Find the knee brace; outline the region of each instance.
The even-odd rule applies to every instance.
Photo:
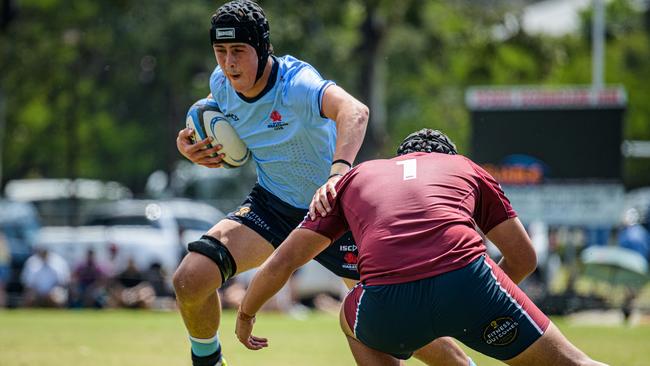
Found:
[[[188,251],[199,253],[206,256],[216,263],[220,271],[222,278],[222,284],[236,273],[237,267],[234,258],[225,245],[215,238],[204,234],[199,240],[192,242],[188,244]]]

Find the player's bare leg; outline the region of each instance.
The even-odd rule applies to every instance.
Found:
[[[555,325],[551,323],[544,334],[527,349],[517,356],[504,362],[510,365],[515,366],[606,366],[606,364],[595,361],[590,358],[566,339]]]
[[[357,280],[349,279],[350,278],[345,278],[341,277],[341,279],[344,283],[345,285],[348,289],[352,289],[358,282]]]
[[[220,320],[220,302],[216,290],[221,286],[221,275],[216,263],[201,254],[190,252],[182,261],[174,276],[174,285],[180,312],[190,335],[199,338],[209,338],[214,336]]]
[[[390,355],[373,349],[368,347],[356,339],[345,318],[344,310],[340,310],[340,325],[348,341],[349,347],[358,366],[401,366],[406,364]]]
[[[428,365],[435,366],[469,366],[469,358],[465,353],[451,337],[442,337],[433,341],[414,353],[414,357]],[[351,279],[343,278],[342,279],[346,286],[350,289],[356,285],[357,281]],[[350,346],[352,349],[352,344]]]
[[[403,362],[385,353],[377,351],[366,346],[356,339],[346,335],[347,340],[356,363],[360,366],[393,366],[406,365]]]
[[[447,366],[468,366],[469,362],[469,358],[465,353],[451,337],[442,337],[436,339],[414,353],[414,357],[428,365],[435,366],[443,365]]]
[[[221,274],[218,266],[210,258],[198,253],[190,252],[183,260],[174,274],[174,286],[181,315],[191,338],[210,340],[215,337],[220,322],[221,308],[217,290],[222,284]],[[229,251],[235,260],[238,273],[257,267],[273,253],[273,247],[262,237],[250,228],[231,220],[222,220],[207,233],[221,242]]]

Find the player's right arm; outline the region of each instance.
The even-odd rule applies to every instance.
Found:
[[[186,128],[179,131],[176,141],[178,151],[186,158],[196,164],[202,165],[211,168],[221,168],[224,155],[218,153],[222,146],[218,145],[210,148],[206,148],[211,142],[211,138],[209,137],[193,144],[189,138],[195,133],[191,128]]]
[[[515,283],[519,283],[535,270],[537,263],[537,258],[531,241],[523,226],[517,217],[513,217],[502,222],[490,230],[486,235],[497,247],[503,256],[499,263],[499,265],[502,269]]]
[[[221,168],[224,155],[217,152],[223,147],[220,144],[210,148],[206,148],[211,142],[211,138],[209,137],[193,144],[190,137],[195,133],[191,128],[185,128],[179,131],[176,141],[178,151],[186,158],[196,164],[202,165],[211,168]],[[207,98],[211,98],[212,94],[210,93]]]
[[[251,350],[257,350],[269,346],[266,338],[259,337],[252,335],[253,327],[255,320],[255,315],[266,302],[282,288],[297,269],[315,257],[332,242],[329,238],[312,230],[299,228],[294,230],[278,248],[265,262],[260,268],[251,282],[241,303],[238,313],[235,332],[241,343]]]

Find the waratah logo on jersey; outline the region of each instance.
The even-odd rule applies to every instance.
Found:
[[[271,128],[274,130],[280,130],[284,129],[285,128],[283,127],[288,125],[288,123],[282,121],[282,117],[280,113],[276,110],[273,110],[269,117],[271,121],[267,126],[267,128]]]

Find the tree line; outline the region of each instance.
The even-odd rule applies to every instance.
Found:
[[[216,64],[208,38],[210,16],[221,3],[207,0],[178,1],[90,0],[3,0],[0,23],[0,96],[4,110],[4,133],[0,133],[2,181],[32,177],[79,177],[121,181],[137,193],[142,193],[148,176],[155,170],[171,171],[180,159],[174,140],[190,104],[209,93],[208,78]],[[424,126],[444,129],[465,152],[469,142],[469,114],[464,104],[464,91],[471,85],[544,85],[589,84],[591,80],[590,10],[583,12],[581,32],[561,37],[526,34],[518,24],[522,1],[493,1],[344,0],[336,2],[309,0],[260,1],[271,23],[271,39],[277,55],[291,54],[312,63],[324,76],[343,86],[371,108],[371,123],[360,157],[365,159],[392,154],[398,142],[410,131]],[[631,0],[612,0],[607,6],[606,83],[624,85],[630,99],[624,135],[627,139],[650,140],[650,11],[638,9]],[[630,187],[650,184],[650,165],[647,160],[627,158],[625,162],[625,182]]]

